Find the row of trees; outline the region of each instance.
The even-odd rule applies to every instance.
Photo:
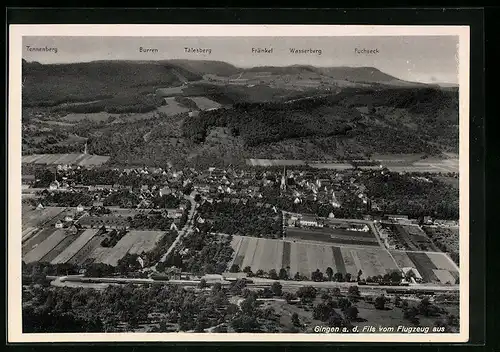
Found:
[[[39,195],[41,196],[39,200],[34,200],[34,203],[41,203],[45,206],[49,206],[52,205],[62,207],[76,207],[79,205],[88,206],[92,205],[93,197],[87,193],[79,192],[54,192],[44,191]]]
[[[105,238],[101,241],[100,245],[103,247],[110,248],[114,247],[118,242],[127,232],[126,230],[118,230],[114,229],[107,233]]]
[[[169,218],[162,216],[162,214],[137,214],[132,217],[128,217],[129,223],[131,228],[147,230],[148,229],[157,229],[162,231],[166,231],[170,229],[173,222],[173,220]]]
[[[328,281],[341,282],[345,282],[362,281],[362,270],[359,270],[356,277],[349,273],[334,272],[332,268],[328,267],[325,272],[325,274],[318,269],[311,273],[309,277],[297,272],[293,276],[289,274],[289,268],[281,268],[278,273],[275,269],[271,269],[268,273],[261,269],[258,270],[254,273],[249,265],[240,270],[239,264],[234,264],[230,267],[229,271],[233,273],[242,272],[246,273],[248,277],[256,277],[269,278],[275,280],[292,280],[299,281],[310,280],[318,282]],[[384,283],[399,284],[403,278],[402,272],[394,271],[388,274],[371,277],[366,277],[364,281],[372,283],[376,282],[379,283]]]

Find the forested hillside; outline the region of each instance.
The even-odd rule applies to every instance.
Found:
[[[120,61],[97,61],[86,63],[60,64],[51,65],[23,62],[23,106],[54,106],[71,102],[87,102],[99,100],[105,100],[116,97],[133,97],[153,92],[155,87],[164,87],[180,85],[184,83],[179,78],[179,74],[189,81],[202,79],[200,75],[169,64],[124,62]]]
[[[111,163],[160,165],[166,162],[214,164],[243,163],[246,158],[291,159],[363,159],[375,154],[408,154],[437,155],[443,152],[458,152],[458,88],[445,88],[415,84],[408,86],[393,84],[397,79],[374,68],[358,67],[319,68],[308,66],[238,68],[224,62],[183,60],[167,60],[154,62],[112,61],[50,65],[23,62],[23,147],[25,152],[62,152],[79,151],[87,137],[90,152],[101,155],[111,155]],[[262,83],[227,84],[240,74],[258,77],[286,75],[295,79],[306,76],[309,81],[330,77],[323,85],[298,88],[291,85],[272,84],[274,78]],[[221,108],[190,114],[174,105],[197,110],[190,97],[205,97],[221,104]],[[334,80],[365,83],[338,87]],[[208,73],[227,79],[222,81],[204,79]],[[136,117],[126,115],[135,113],[144,114]],[[66,119],[67,114],[81,115]]]

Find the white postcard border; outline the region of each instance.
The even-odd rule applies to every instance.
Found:
[[[438,343],[467,342],[469,338],[469,161],[469,93],[470,31],[469,26],[369,26],[347,25],[126,25],[9,25],[9,99],[8,138],[9,144],[8,167],[8,187],[9,191],[8,224],[8,342],[179,342],[344,342],[392,342],[397,343],[416,342],[423,343],[434,342]],[[297,334],[279,333],[275,334],[227,333],[72,333],[22,333],[21,274],[21,260],[14,260],[21,257],[21,244],[19,240],[21,232],[21,114],[22,110],[21,97],[21,74],[22,36],[87,36],[148,37],[265,37],[286,37],[371,36],[459,36],[458,58],[459,62],[459,116],[460,152],[459,156],[460,176],[460,333],[452,334],[345,334],[333,333],[327,334],[317,333]]]

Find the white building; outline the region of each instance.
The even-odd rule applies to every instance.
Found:
[[[409,277],[416,282],[421,282],[423,278],[422,277],[416,268],[408,267],[403,267],[402,270],[404,274],[404,277],[407,278]]]
[[[319,225],[316,219],[312,217],[303,217],[299,220],[299,224],[302,226],[315,227],[319,227]]]

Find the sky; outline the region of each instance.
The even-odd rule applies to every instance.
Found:
[[[347,66],[354,67],[375,67],[384,72],[404,80],[428,83],[458,83],[458,36],[390,36],[296,37],[76,37],[23,37],[23,58],[28,61],[37,61],[41,63],[62,63],[85,62],[99,60],[149,60],[182,59],[225,61],[239,67],[305,65],[325,67]],[[321,50],[321,55],[314,53],[290,54],[290,48]],[[52,51],[44,52],[28,50],[27,46],[34,48],[46,47],[57,48],[57,52]],[[193,48],[210,49],[211,53],[186,52],[185,47]],[[273,48],[273,53],[252,53],[252,48]],[[140,52],[140,47],[158,49],[158,52]],[[365,53],[362,49],[375,50],[375,53]]]

